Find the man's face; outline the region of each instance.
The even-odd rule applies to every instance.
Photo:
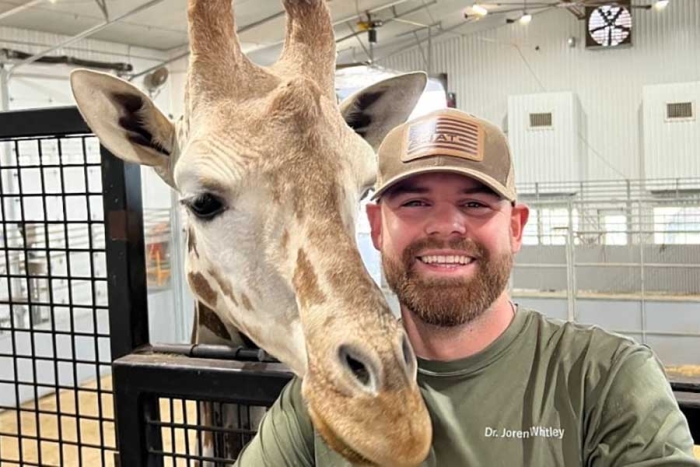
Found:
[[[384,270],[388,283],[403,304],[424,322],[437,326],[450,327],[468,323],[484,313],[505,290],[512,267],[514,253],[520,249],[523,229],[528,217],[528,208],[523,205],[513,206],[479,182],[462,175],[447,173],[433,173],[418,175],[398,184],[385,194],[377,205],[368,205],[368,213],[375,247],[381,251]]]

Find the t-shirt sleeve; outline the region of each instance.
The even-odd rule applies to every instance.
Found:
[[[614,359],[606,378],[602,378],[590,391],[596,394],[597,403],[592,405],[584,442],[584,465],[591,467],[644,466],[700,466],[700,461],[695,460],[693,453],[693,443],[686,418],[680,410],[664,372],[663,367],[652,351],[646,347],[635,345],[621,350]]]
[[[234,465],[236,467],[277,467],[281,466],[308,467],[314,466],[314,433],[312,424],[301,396],[301,380],[294,378],[283,390],[277,400],[263,418],[257,434],[243,450]]]

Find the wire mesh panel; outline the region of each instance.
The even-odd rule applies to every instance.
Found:
[[[147,426],[146,433],[157,435],[147,440],[148,452],[156,464],[161,463],[165,466],[193,466],[200,462],[207,462],[217,465],[232,465],[241,449],[252,439],[267,408],[266,406],[241,403],[235,405],[191,399],[159,397],[159,418],[143,420]]]
[[[74,113],[3,114],[0,126],[0,465],[45,466],[112,466],[115,443],[110,366],[111,362],[103,201],[100,146]],[[62,129],[54,134],[49,129],[52,123]],[[37,128],[32,136],[25,133],[32,128]],[[66,125],[73,122],[73,128],[68,132]]]
[[[260,350],[242,349],[204,345],[180,346],[168,345],[166,349],[146,348],[116,360],[114,364],[115,393],[118,407],[119,444],[129,447],[120,451],[120,465],[138,466],[160,466],[233,465],[239,450],[252,439],[267,408],[272,405],[292,376],[288,368],[278,363],[271,363]]]

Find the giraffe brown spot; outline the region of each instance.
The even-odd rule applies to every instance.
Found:
[[[189,230],[188,228],[188,236],[187,240],[188,252],[193,253],[198,259],[199,255],[196,246],[196,240],[194,231],[191,227]]]
[[[213,427],[212,423],[214,418],[212,417],[214,408],[212,402],[200,402],[200,412],[202,419],[202,425],[207,428]],[[207,455],[212,453],[213,445],[213,431],[206,429],[202,433],[202,440],[204,452],[203,454]]]
[[[238,306],[238,302],[229,281],[228,281],[215,269],[210,269],[209,273],[218,284],[223,294],[231,299],[235,306]]]
[[[252,311],[253,309],[252,303],[251,302],[247,296],[247,295],[243,293],[241,297],[241,298],[243,305],[247,310]]]
[[[293,208],[293,212],[294,212],[297,220],[302,220],[305,216],[306,206],[306,202],[302,193],[299,193],[297,189],[292,199]]]
[[[289,232],[286,230],[284,230],[284,231],[281,238],[281,246],[283,250],[286,250],[289,242]]]
[[[279,172],[271,172],[270,175],[270,182],[272,199],[275,204],[281,204],[283,197],[284,186],[283,185],[284,181]]]
[[[229,341],[231,340],[231,336],[223,322],[214,311],[203,303],[199,301],[199,311],[198,316],[200,325],[208,329],[217,336]]]
[[[197,305],[195,303],[194,312],[194,320],[191,332],[190,343],[193,344],[199,343],[197,342],[198,330],[199,314]]]
[[[216,305],[217,295],[205,277],[201,273],[197,272],[196,273],[190,272],[188,275],[189,282],[195,294],[205,302],[212,306]]]
[[[300,249],[298,252],[296,269],[294,273],[293,282],[295,288],[297,292],[300,303],[303,308],[324,303],[326,298],[319,286],[317,276],[312,265],[308,259],[303,249]]]
[[[335,314],[331,314],[327,316],[326,316],[323,321],[323,325],[324,329],[326,329],[333,328],[336,324],[337,320],[337,316]]]

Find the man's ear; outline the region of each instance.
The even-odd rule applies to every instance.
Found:
[[[529,207],[524,204],[516,204],[512,207],[511,216],[511,248],[513,253],[517,253],[521,249],[524,230],[529,218]]]
[[[340,105],[340,110],[347,124],[368,142],[376,152],[387,133],[397,126],[405,122],[413,111],[427,84],[427,74],[423,72],[415,72],[392,77],[373,84],[357,92],[344,100]]]
[[[130,83],[105,73],[83,70],[75,70],[70,77],[71,88],[81,114],[90,128],[97,136],[105,147],[116,156],[126,161],[153,167],[168,184],[174,187],[171,168],[176,146],[176,132],[174,124],[158,110],[150,98]]]
[[[382,243],[381,233],[382,229],[381,208],[379,204],[368,203],[366,206],[366,212],[370,226],[371,230],[371,236],[374,247],[379,251],[381,251]]]

